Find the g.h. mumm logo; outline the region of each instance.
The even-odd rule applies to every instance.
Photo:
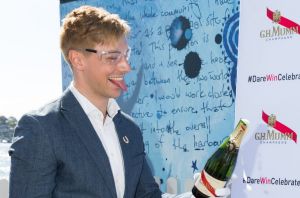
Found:
[[[255,133],[255,140],[259,140],[261,144],[285,144],[288,142],[293,142],[297,143],[297,133],[285,125],[280,122],[276,120],[276,116],[273,114],[269,115],[262,111],[262,119],[268,126],[266,131],[259,131]]]
[[[267,17],[275,23],[275,25],[271,28],[265,29],[260,31],[260,38],[262,38],[266,39],[266,41],[272,40],[289,39],[293,37],[293,35],[300,34],[300,25],[299,25],[291,20],[283,16],[279,10],[273,11],[267,8]]]

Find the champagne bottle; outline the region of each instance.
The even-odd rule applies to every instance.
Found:
[[[206,163],[204,168],[200,174],[200,175],[196,181],[194,186],[192,190],[193,195],[197,198],[217,197],[216,189],[220,189],[225,187],[226,183],[230,178],[233,172],[236,162],[240,145],[243,137],[245,135],[249,121],[245,119],[241,119],[234,130],[227,139],[223,142],[215,153],[210,157]]]

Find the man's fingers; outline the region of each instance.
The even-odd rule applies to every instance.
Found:
[[[216,189],[216,191],[215,192],[218,197],[228,197],[226,196],[230,195],[230,189],[228,188],[219,188],[221,189]]]
[[[195,173],[193,176],[194,181],[196,182],[196,181],[200,175],[200,173]]]

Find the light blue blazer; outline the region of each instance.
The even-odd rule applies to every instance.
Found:
[[[9,183],[9,198],[16,198],[117,198],[114,181],[108,158],[101,142],[88,118],[70,90],[67,90],[60,99],[49,104],[36,112],[25,115],[21,118],[15,131],[14,137],[14,141],[9,152],[11,159],[11,169]],[[125,191],[124,198],[161,197],[161,192],[158,186],[155,182],[145,158],[144,146],[141,132],[138,126],[130,119],[120,111],[113,119],[119,138],[124,160],[125,176]],[[129,142],[122,140],[126,136]]]

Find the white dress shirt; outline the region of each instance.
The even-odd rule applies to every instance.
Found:
[[[122,152],[118,137],[113,120],[112,121],[113,117],[117,114],[120,109],[117,103],[114,99],[109,99],[107,110],[108,115],[104,121],[104,116],[100,110],[98,109],[84,96],[74,87],[73,83],[71,83],[70,88],[71,91],[81,106],[88,117],[101,141],[109,159],[110,164],[114,178],[115,186],[118,198],[123,198],[125,189],[124,163],[123,158]],[[176,195],[165,193],[162,196],[162,198],[193,198],[191,191],[180,195]]]
[[[124,163],[123,158],[122,152],[118,137],[113,120],[112,120],[114,116],[118,113],[119,107],[114,99],[109,99],[107,110],[108,116],[106,116],[105,121],[103,113],[75,88],[71,82],[70,89],[71,91],[81,106],[88,117],[101,141],[104,148],[109,159],[110,164],[114,179],[117,196],[119,198],[123,198],[125,189]]]

